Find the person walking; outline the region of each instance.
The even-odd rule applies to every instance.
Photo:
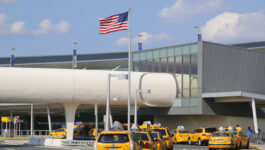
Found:
[[[241,132],[242,130],[242,129],[237,123],[236,130],[236,131]]]

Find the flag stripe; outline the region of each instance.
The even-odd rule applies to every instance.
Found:
[[[107,17],[99,20],[100,24],[99,31],[100,34],[105,34],[118,31],[127,30],[128,30],[128,20],[126,15],[128,15],[128,12],[126,12],[124,13],[118,14]]]

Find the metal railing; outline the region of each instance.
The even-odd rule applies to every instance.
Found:
[[[33,130],[33,134],[32,136],[37,137],[48,137],[50,132],[49,130]],[[27,137],[31,136],[31,132],[31,130],[16,130],[15,132],[14,130],[15,137]]]
[[[263,144],[265,140],[265,133],[260,133],[262,134],[259,134],[255,135],[257,134],[252,134],[250,137],[250,143],[261,144]]]

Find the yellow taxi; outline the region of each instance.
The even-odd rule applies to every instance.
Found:
[[[65,139],[67,135],[67,129],[65,128],[60,128],[50,133],[49,136],[54,139]],[[76,125],[74,125],[74,136],[73,134],[74,138],[76,138],[80,136],[79,130],[80,131],[79,127]]]
[[[143,150],[157,150],[157,146],[155,142],[153,140],[151,136],[148,132],[142,131],[138,131],[140,132],[134,132],[133,135],[137,140],[140,144],[140,146],[141,146]]]
[[[131,132],[127,131],[104,131],[100,133],[96,140],[94,144],[94,150],[141,150],[141,146],[138,143],[136,139],[132,136]]]
[[[93,128],[89,130],[89,136],[91,136],[95,137],[96,135],[96,130],[97,129]],[[104,130],[100,128],[98,130],[98,134]]]
[[[237,131],[234,131],[233,134],[234,137],[236,142],[236,146],[239,148],[243,148],[248,149],[249,147],[249,138],[241,132]]]
[[[67,132],[66,128],[60,128],[50,133],[49,136],[54,139],[65,139],[67,134]]]
[[[207,145],[212,133],[217,131],[217,128],[215,127],[202,127],[198,128],[194,129],[194,130],[190,136],[188,140],[188,144],[196,143],[200,146],[204,144],[206,144]]]
[[[236,147],[236,142],[232,134],[232,133],[227,131],[223,132],[217,131],[219,132],[216,132],[212,133],[210,140],[209,138],[209,142],[208,144],[209,150],[214,149],[227,149],[227,148],[231,149],[235,149]]]
[[[150,132],[151,136],[155,142],[157,146],[157,150],[166,150],[167,149],[166,144],[166,143],[163,139],[162,134],[161,136],[159,132],[151,132],[151,134]]]
[[[161,125],[153,124],[155,125],[149,124],[151,125],[143,124],[144,125],[140,125],[139,128],[144,131],[147,131],[148,129],[148,125],[150,129],[153,129],[161,127],[159,126]]]
[[[192,132],[190,130],[186,129],[174,129],[172,132],[173,136],[174,135],[172,139],[173,139],[174,143],[187,143],[190,136],[191,136]]]
[[[167,149],[173,149],[173,142],[172,138],[173,136],[170,131],[168,127],[159,127],[161,128],[156,128],[152,129],[152,131],[157,132],[158,132],[162,135],[163,139],[164,140],[166,141]]]

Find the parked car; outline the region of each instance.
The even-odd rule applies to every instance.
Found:
[[[227,131],[223,132],[216,132],[212,133],[211,137],[210,137],[208,145],[209,149],[209,150],[214,149],[235,149],[236,147],[236,140],[234,138],[232,133]]]
[[[172,139],[173,139],[174,143],[187,143],[190,136],[191,136],[192,133],[193,132],[187,129],[178,130],[180,129],[174,129],[172,132],[173,136],[174,135]]]
[[[116,150],[120,149],[140,150],[142,149],[140,145],[138,143],[136,139],[132,136],[131,132],[127,131],[104,131],[100,133],[96,140],[94,144],[94,150]]]
[[[190,136],[188,140],[188,144],[196,143],[200,146],[204,144],[206,144],[207,145],[212,133],[217,131],[217,128],[215,127],[202,127],[194,129],[193,133]]]
[[[173,149],[173,139],[172,141],[173,133],[172,135],[168,127],[158,127],[160,128],[155,128],[151,130],[154,131],[158,132],[162,135],[163,139],[164,140],[165,140],[167,145],[167,149]]]

